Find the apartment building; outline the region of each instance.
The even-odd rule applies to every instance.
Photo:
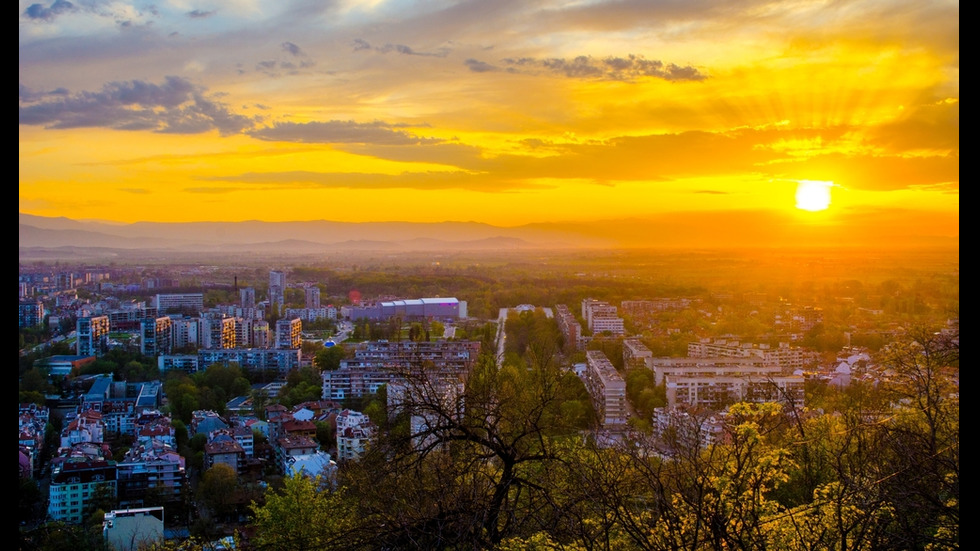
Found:
[[[198,351],[198,369],[207,369],[210,365],[218,364],[237,363],[243,370],[256,371],[273,370],[284,376],[289,370],[300,367],[301,361],[301,352],[299,348],[278,350],[265,348],[249,348],[247,349],[202,349]]]
[[[284,272],[280,271],[270,271],[268,297],[270,306],[278,309],[282,309],[284,304],[284,295],[286,287],[286,276]]]
[[[76,322],[76,355],[83,356],[102,356],[108,349],[109,320],[108,316],[102,315],[101,316],[79,317]]]
[[[19,328],[23,328],[38,327],[42,325],[44,321],[45,311],[43,302],[38,299],[33,301],[19,301]]]
[[[173,324],[172,319],[166,316],[154,318],[146,318],[141,321],[140,330],[141,341],[140,342],[140,351],[142,355],[155,357],[164,354],[168,354],[172,351],[173,343]]]
[[[159,294],[155,295],[155,306],[159,314],[164,314],[172,311],[185,310],[199,313],[204,310],[203,301],[203,293],[188,293],[184,294]]]
[[[306,309],[316,309],[320,308],[320,291],[319,287],[312,285],[304,288],[305,300],[305,305]]]
[[[743,343],[737,340],[715,339],[706,338],[688,344],[688,357],[695,358],[759,358],[764,365],[777,366],[787,373],[798,369],[802,369],[813,360],[815,354],[800,347],[792,346],[788,343],[781,343],[776,347],[772,347],[768,344]]]
[[[341,361],[339,369],[322,373],[323,387],[322,399],[341,401],[347,397],[357,397],[376,392],[382,386],[401,379],[404,373],[427,366],[425,370],[449,381],[464,379],[477,357],[480,347],[479,341],[445,341],[425,342],[403,341],[397,342],[371,341],[355,345],[351,357]]]
[[[783,402],[795,408],[802,408],[804,404],[804,388],[805,378],[801,375],[779,375],[743,374],[738,376],[732,375],[709,376],[681,375],[667,375],[666,380],[666,388],[668,407],[677,407],[683,405],[716,410],[722,409],[731,403],[744,401],[757,403],[768,402]]]
[[[577,319],[571,312],[567,305],[563,304],[559,304],[555,306],[555,317],[565,341],[565,347],[566,351],[570,351],[581,350],[584,346],[582,339],[582,329]]]
[[[276,322],[275,349],[297,349],[301,347],[302,343],[302,321],[298,318],[281,319]]]
[[[117,463],[117,488],[120,507],[142,507],[148,494],[165,502],[176,502],[182,499],[186,491],[187,483],[185,458],[178,454],[175,448],[171,445],[159,440],[151,440],[138,443],[126,453],[122,460]]]
[[[602,351],[590,350],[586,352],[587,361],[584,376],[584,383],[590,395],[599,418],[600,425],[604,428],[615,428],[624,426],[628,419],[628,406],[626,400],[626,386],[625,381]]]
[[[235,318],[229,317],[219,314],[211,314],[201,319],[202,337],[201,342],[201,346],[206,349],[231,349],[236,348],[236,323]]]
[[[582,317],[586,320],[588,329],[591,331],[593,335],[608,332],[614,335],[625,335],[624,321],[618,316],[616,307],[604,301],[587,298],[582,301]]]
[[[79,524],[84,520],[83,516],[90,502],[96,495],[108,495],[115,499],[117,491],[116,475],[117,469],[115,461],[98,458],[73,457],[60,461],[52,461],[52,468],[49,495],[48,515],[52,520],[75,524]]]
[[[623,354],[624,364],[627,368],[640,367],[651,369],[653,357],[652,353],[647,346],[638,339],[631,338],[623,340]]]

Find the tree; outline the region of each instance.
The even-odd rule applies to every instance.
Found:
[[[347,350],[341,345],[335,345],[330,347],[326,347],[318,351],[315,356],[313,362],[315,367],[321,371],[332,371],[339,369],[342,360],[347,358]]]
[[[895,375],[883,388],[896,405],[893,422],[882,426],[888,476],[882,480],[881,490],[895,509],[896,522],[889,527],[888,538],[892,544],[906,549],[947,548],[958,547],[959,504],[959,394],[957,385],[959,362],[959,333],[934,333],[922,327],[909,331],[907,340],[888,347],[881,355],[881,363],[894,369]]]
[[[280,549],[286,551],[301,551],[313,549],[339,549],[350,548],[350,534],[355,522],[352,500],[348,498],[344,490],[331,490],[325,487],[322,478],[311,478],[296,474],[283,480],[283,486],[280,490],[268,489],[262,505],[253,501],[251,507],[254,517],[252,525],[255,529],[254,544],[257,549]]]
[[[234,469],[225,463],[217,463],[205,472],[197,489],[198,502],[203,508],[218,518],[222,518],[228,515],[234,508],[234,499],[238,486],[238,476]]]

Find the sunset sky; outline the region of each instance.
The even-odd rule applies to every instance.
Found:
[[[510,227],[533,222],[718,215],[777,211],[828,223],[926,225],[937,234],[959,236],[959,3],[955,1],[757,1],[753,0],[479,1],[57,0],[19,4],[19,211],[27,214],[119,221],[475,221]],[[796,208],[800,181],[828,183],[830,207],[814,212]]]

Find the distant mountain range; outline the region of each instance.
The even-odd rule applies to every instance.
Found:
[[[804,225],[791,215],[770,211],[728,211],[716,212],[673,213],[652,219],[626,219],[568,223],[540,223],[509,227],[473,222],[412,223],[408,222],[375,222],[355,223],[328,221],[265,222],[261,221],[164,223],[144,222],[125,224],[102,221],[84,221],[19,213],[19,246],[21,259],[85,255],[114,255],[162,253],[309,254],[364,252],[390,252],[515,251],[541,249],[604,248],[696,248],[838,246],[958,246],[958,236],[924,235],[915,232],[928,225],[917,223],[887,231],[882,224],[866,226],[876,229],[857,232],[853,227]]]
[[[99,221],[82,221],[59,217],[44,217],[19,213],[19,244],[21,249],[86,248],[129,250],[168,250],[186,252],[247,252],[308,253],[338,251],[428,251],[524,249],[542,247],[581,247],[582,240],[563,233],[560,229],[507,228],[472,222],[415,223],[399,222],[350,223],[326,221],[282,222],[265,222],[261,221],[168,223],[144,222],[121,224]]]

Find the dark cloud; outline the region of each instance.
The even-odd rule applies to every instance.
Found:
[[[254,120],[230,112],[224,105],[205,97],[205,89],[179,77],[168,76],[161,85],[142,81],[109,82],[98,92],[63,93],[41,96],[22,93],[19,114],[19,124],[43,125],[49,128],[67,128],[100,127],[124,130],[147,130],[164,133],[198,133],[217,130],[223,135],[238,133],[252,126]]]
[[[285,122],[252,131],[250,135],[258,139],[267,140],[306,143],[336,143],[390,145],[402,146],[409,145],[425,145],[441,143],[442,139],[421,137],[397,129],[406,125],[394,125],[378,121],[367,123],[334,120],[325,122],[295,123]]]
[[[465,60],[464,63],[471,71],[478,72],[489,72],[500,71],[500,68],[492,65],[485,62],[470,58]]]
[[[315,63],[299,46],[292,42],[287,41],[280,44],[281,51],[290,57],[290,59],[285,59],[267,60],[256,63],[255,70],[272,77],[278,77],[284,74],[291,75],[300,74],[303,69],[308,69],[314,67]],[[295,58],[300,58],[299,63],[296,62]]]
[[[501,60],[514,69],[519,69],[525,72],[540,72],[558,74],[571,78],[634,81],[642,77],[651,77],[674,81],[687,80],[695,81],[703,80],[707,77],[692,66],[679,66],[673,63],[665,65],[662,61],[645,59],[641,56],[631,54],[626,57],[610,57],[599,59],[583,55],[571,59],[557,58],[539,59],[526,57],[518,58],[508,58]]]
[[[394,44],[388,43],[379,47],[372,47],[370,43],[362,39],[358,38],[353,41],[353,51],[368,50],[372,49],[380,53],[385,54],[392,52],[396,52],[405,55],[432,57],[437,57],[444,58],[451,52],[451,48],[443,47],[438,48],[433,52],[427,52],[417,51],[409,46],[401,44]]]
[[[217,13],[214,11],[210,11],[195,10],[185,13],[189,18],[196,19],[211,17]]]
[[[281,44],[282,49],[287,52],[294,56],[299,56],[303,55],[303,53],[299,46],[291,42],[286,41]]]
[[[36,3],[31,5],[25,10],[24,15],[31,19],[37,19],[49,21],[60,14],[76,10],[74,5],[66,0],[56,0],[51,6],[46,8],[42,4]]]

